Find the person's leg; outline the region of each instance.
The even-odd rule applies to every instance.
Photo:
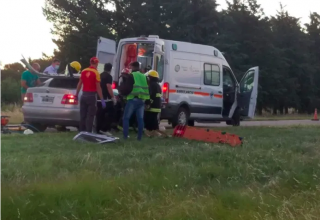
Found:
[[[80,131],[86,131],[86,121],[87,109],[86,98],[83,96],[81,96],[80,103],[80,128],[79,126]]]
[[[149,131],[151,130],[150,124],[150,120],[151,112],[147,111],[145,111],[144,114],[144,128]]]
[[[138,101],[137,99],[136,112],[136,116],[138,123],[138,138],[136,139],[141,140],[143,132],[144,126],[144,112],[145,106],[144,101],[139,99]]]
[[[131,116],[133,113],[135,108],[134,104],[134,100],[128,100],[125,107],[124,111],[123,120],[123,133],[124,139],[127,139],[129,131],[129,121],[131,117]]]
[[[158,119],[158,113],[154,112],[150,112],[150,130],[156,131],[159,130]]]
[[[88,132],[92,132],[93,124],[96,113],[96,108],[97,110],[96,104],[96,100],[97,102],[96,96],[88,96],[87,102],[88,104],[87,116],[86,121],[86,131]]]
[[[114,107],[113,102],[106,102],[106,108],[104,114],[104,119],[103,117],[104,123],[104,127],[106,131],[110,132],[112,127],[112,125],[114,121]]]
[[[102,129],[103,124],[104,120],[104,112],[102,108],[101,102],[97,102],[97,106],[96,119],[96,131],[99,135],[99,133]]]

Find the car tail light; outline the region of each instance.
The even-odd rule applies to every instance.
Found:
[[[26,93],[25,97],[24,98],[24,102],[33,102],[33,93]]]
[[[67,104],[74,105],[78,105],[78,99],[76,99],[76,97],[74,95],[70,94],[65,94],[62,99],[61,104]]]
[[[163,85],[162,89],[163,95],[163,102],[168,103],[169,97],[169,83],[165,82]]]
[[[118,83],[114,82],[112,84],[112,89],[116,89],[117,88],[117,84]]]

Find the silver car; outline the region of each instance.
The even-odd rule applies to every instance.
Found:
[[[73,78],[64,76],[47,79],[39,86],[31,88],[28,88],[26,95],[24,104],[22,108],[23,113],[25,122],[31,125],[40,131],[45,131],[47,127],[62,126],[79,127],[80,114],[79,101],[75,99],[74,95],[76,91],[77,84],[79,80],[78,78]],[[114,90],[115,95],[117,95],[117,90]],[[79,98],[81,95],[80,91]]]

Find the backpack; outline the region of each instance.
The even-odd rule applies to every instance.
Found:
[[[119,94],[123,96],[127,96],[132,92],[133,88],[133,76],[130,74],[121,74],[121,76],[119,78],[119,84],[117,89],[118,89]]]

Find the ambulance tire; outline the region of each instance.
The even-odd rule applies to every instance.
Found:
[[[176,116],[172,121],[172,127],[174,128],[178,125],[188,125],[189,117],[189,111],[184,107],[180,107],[177,112]],[[182,120],[186,122],[182,124],[181,122]]]

